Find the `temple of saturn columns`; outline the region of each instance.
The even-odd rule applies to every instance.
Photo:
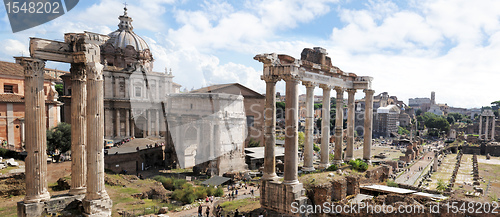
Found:
[[[111,216],[112,203],[105,189],[104,180],[104,112],[103,89],[103,67],[100,63],[100,45],[107,40],[109,36],[86,32],[84,33],[66,33],[64,42],[35,38],[30,38],[30,52],[31,58],[23,57],[18,57],[19,62],[24,66],[25,82],[25,97],[26,147],[27,155],[25,163],[26,185],[26,196],[23,201],[18,202],[18,216],[40,216],[45,212],[57,212],[65,208],[68,204],[77,200],[83,202],[84,216]],[[48,192],[47,175],[47,166],[44,95],[43,82],[43,75],[46,60],[62,62],[71,64],[71,77],[73,85],[72,93],[71,116],[71,143],[72,158],[71,175],[71,187],[69,194],[51,198]]]
[[[266,209],[292,216],[299,215],[292,213],[292,203],[296,202],[298,206],[306,203],[307,199],[304,195],[303,185],[298,180],[298,93],[299,81],[306,87],[306,124],[303,171],[315,171],[313,164],[313,92],[316,85],[323,90],[323,105],[330,105],[330,92],[333,88],[337,92],[336,99],[337,111],[342,111],[343,105],[344,92],[348,92],[347,147],[344,160],[347,161],[353,159],[354,145],[354,97],[357,90],[362,90],[365,94],[366,105],[365,109],[364,130],[363,159],[370,162],[372,139],[373,93],[375,92],[371,88],[372,77],[361,76],[351,73],[346,73],[333,65],[324,48],[315,47],[314,49],[307,48],[302,51],[301,59],[296,59],[288,55],[280,54],[259,54],[253,58],[263,63],[263,76],[260,78],[266,82],[265,127],[265,158],[261,189],[261,206]],[[276,103],[275,88],[276,82],[284,79],[286,83],[285,134],[285,144],[284,177],[283,183],[279,181],[275,171],[275,155],[274,151],[276,143]],[[330,106],[323,106],[321,150],[321,157],[319,169],[323,169],[329,166]],[[334,163],[338,164],[342,162],[342,137],[343,121],[342,112],[336,112],[335,133]]]
[[[480,114],[479,119],[479,139],[483,139],[489,141],[489,140],[493,140],[494,142],[495,130],[495,116],[492,110],[486,109]],[[489,135],[488,133],[491,129],[491,133]],[[483,119],[485,120],[483,123]],[[484,124],[484,129],[483,127]]]

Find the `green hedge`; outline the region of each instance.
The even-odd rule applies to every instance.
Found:
[[[361,159],[357,159],[355,160],[351,160],[349,161],[349,165],[351,165],[353,169],[354,169],[361,172],[366,171],[368,168],[368,164],[362,160]]]

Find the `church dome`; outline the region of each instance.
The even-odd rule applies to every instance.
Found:
[[[119,17],[120,22],[118,26],[119,29],[109,34],[110,38],[107,42],[117,48],[125,49],[129,44],[137,51],[143,51],[149,48],[148,44],[139,36],[133,32],[132,19],[131,17],[127,16],[127,10],[128,9],[124,8],[124,15]]]

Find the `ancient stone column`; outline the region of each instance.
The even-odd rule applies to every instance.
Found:
[[[103,67],[100,63],[90,62],[87,66],[87,100],[87,131],[87,191],[83,202],[85,215],[90,216],[111,216],[111,202],[105,188],[104,181],[104,111],[103,84],[103,75],[102,73]]]
[[[364,136],[363,155],[363,159],[367,161],[371,161],[371,153],[372,139],[373,111],[373,97],[375,90],[366,89],[364,90],[365,94],[365,109],[364,130]]]
[[[344,89],[340,87],[335,87],[336,93],[337,91],[336,106],[336,112],[335,133],[335,145],[334,152],[335,150],[334,159],[334,164],[338,164],[342,163],[342,156],[343,134],[343,97]]]
[[[313,134],[314,126],[313,128],[314,120],[314,91],[315,85],[311,82],[302,82],[306,87],[306,115],[305,122],[306,120],[305,133],[304,158],[304,163],[302,169],[304,171],[314,171],[315,169],[313,166]]]
[[[48,186],[47,181],[47,165],[46,142],[46,129],[45,106],[44,81],[44,72],[45,62],[41,60],[21,57],[17,57],[18,60],[24,68],[25,119],[26,127],[25,131],[26,135],[25,145],[27,154],[25,161],[26,189],[26,195],[24,199],[24,203],[36,203],[49,200],[50,196],[47,190]]]
[[[486,116],[485,132],[484,134],[485,136],[484,135],[485,140],[488,140],[488,133],[489,125],[488,127],[489,123],[489,116]]]
[[[120,110],[117,108],[115,108],[115,137],[120,137]]]
[[[491,136],[491,140],[495,141],[493,140],[495,140],[494,135],[495,137],[495,116],[492,116],[492,125]]]
[[[322,112],[321,133],[322,138],[321,139],[321,157],[319,167],[320,169],[324,169],[328,167],[329,167],[329,149],[330,127],[330,95],[331,87],[327,85],[321,84],[320,86],[323,90]]]
[[[151,131],[152,126],[151,121],[152,121],[151,118],[152,120],[151,115],[151,111],[149,110],[147,110],[147,131],[146,135],[149,136],[151,136],[152,132]]]
[[[479,128],[479,139],[482,139],[482,135],[483,135],[482,131],[482,127],[483,123],[482,125],[482,119],[483,119],[482,115],[479,115],[479,121],[480,119]]]
[[[130,137],[130,113],[129,115],[130,110],[125,110],[125,133],[126,137]]]
[[[155,123],[156,124],[155,127],[155,134],[158,138],[160,136],[159,132],[160,124],[159,126],[160,121],[159,114],[159,110],[156,110]]]
[[[276,135],[276,94],[275,96],[276,89],[275,84],[280,79],[276,76],[262,76],[262,80],[265,80],[266,84],[266,96],[264,118],[265,118],[264,135],[265,150],[264,151],[264,163],[263,180],[273,180],[278,179],[275,170],[275,157]]]
[[[71,187],[68,194],[74,195],[85,194],[86,190],[86,176],[87,172],[86,153],[86,123],[86,107],[87,101],[86,78],[86,74],[85,65],[82,63],[73,63],[71,66],[71,82],[72,86],[71,99],[71,170]]]
[[[299,80],[296,76],[292,75],[287,75],[283,78],[286,82],[286,94],[285,98],[286,102],[285,115],[285,140],[284,179],[283,184],[293,185],[299,183],[298,178],[298,90]]]
[[[356,91],[355,89],[347,89],[348,95],[348,107],[347,128],[347,145],[345,155],[345,159],[347,162],[353,159],[354,159],[353,152],[354,154],[354,131],[355,111],[355,106],[354,102],[355,102],[354,98]]]
[[[437,172],[438,168],[438,160],[439,152],[436,151],[435,153],[434,160],[433,168],[433,172]]]

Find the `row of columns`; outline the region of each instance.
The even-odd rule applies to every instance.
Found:
[[[122,136],[129,137],[135,135],[135,129],[134,120],[135,119],[131,118],[130,110],[126,109],[114,109],[114,137],[124,137]],[[147,125],[145,130],[146,132],[146,136],[160,136],[160,117],[159,119],[160,111],[158,110],[148,110],[146,120],[147,118]],[[125,117],[125,134],[122,135],[121,130],[121,117],[124,113]],[[155,127],[154,132],[152,129],[153,123]],[[152,114],[155,114],[155,118],[153,120]]]
[[[493,115],[490,122],[490,116],[486,116],[480,115],[479,117],[480,121],[479,126],[479,138],[483,138],[483,134],[486,141],[487,140],[489,139],[488,136],[489,127],[491,124],[491,140],[494,140],[495,132],[495,118]],[[484,133],[483,133],[482,128],[483,124],[483,120],[484,116],[486,119]]]
[[[85,200],[89,201],[101,199],[109,199],[104,184],[104,111],[102,65],[98,63],[71,63],[71,73],[73,85],[71,109],[72,113],[72,123],[71,127],[72,135],[72,165],[71,170],[72,177],[70,195],[85,194]],[[26,192],[25,203],[36,203],[49,200],[50,196],[47,190],[47,167],[45,115],[45,104],[43,84],[44,80],[44,70],[45,62],[37,59],[19,57],[21,63],[24,67],[25,83],[25,104],[26,140],[27,155],[26,160]]]
[[[275,85],[281,78],[286,82],[285,135],[285,147],[284,184],[298,184],[298,85],[300,80],[297,76],[291,75],[284,75],[280,77],[273,75],[265,75],[261,77],[266,83],[265,124],[264,128],[265,132],[264,143],[265,141],[265,151],[263,180],[276,180],[277,176],[275,171],[276,119],[276,101],[275,94],[276,90]],[[353,159],[354,147],[354,103],[355,89],[346,89],[339,87],[335,87],[337,94],[337,105],[335,133],[335,163],[342,163],[343,125],[343,92],[347,90],[348,94],[347,147],[344,159],[347,161]],[[313,132],[314,118],[313,113],[314,107],[313,103],[315,82],[304,81],[303,84],[306,88],[306,117],[303,171],[312,171],[316,169],[313,166]],[[318,86],[323,89],[323,99],[321,151],[320,169],[326,168],[330,165],[329,161],[330,115],[330,93],[332,86],[321,84]],[[374,91],[366,89],[365,92],[364,148],[363,155],[364,160],[369,161],[371,156],[372,134],[373,97]]]

